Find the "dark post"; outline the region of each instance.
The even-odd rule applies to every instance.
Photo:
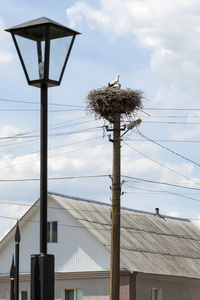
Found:
[[[19,248],[20,238],[20,234],[18,222],[17,223],[16,227],[15,240],[15,281],[14,279],[15,285],[15,300],[18,300],[19,298]]]
[[[48,89],[47,85],[41,85],[41,117],[40,154],[40,218],[40,255],[31,255],[31,300],[54,300],[54,256],[47,253],[47,152],[48,130]]]
[[[31,300],[54,300],[54,256],[49,254],[40,254],[38,255],[32,255],[31,258]]]
[[[40,144],[41,149],[40,156],[40,172],[41,176],[40,181],[40,253],[46,254],[47,252],[47,134],[48,120],[47,111],[48,101],[48,97],[47,93],[48,89],[46,85],[42,85],[41,88],[41,130],[40,139],[41,137]]]
[[[111,242],[111,262],[110,285],[110,300],[119,300],[120,284],[120,209],[121,187],[121,171],[120,167],[121,163],[120,160],[121,156],[120,133],[120,114],[116,114],[114,117],[114,121],[113,144],[113,167],[112,190],[112,219]]]
[[[10,300],[14,300],[14,288],[15,272],[14,257],[14,255],[13,255],[11,267],[10,272]]]

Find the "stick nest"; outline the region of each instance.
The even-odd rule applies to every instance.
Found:
[[[126,89],[117,89],[110,87],[106,87],[90,91],[86,97],[87,105],[87,110],[95,115],[96,119],[104,118],[110,122],[113,122],[113,117],[117,114],[121,114],[121,117],[129,117],[134,114],[138,110],[142,108],[143,92],[138,90]]]

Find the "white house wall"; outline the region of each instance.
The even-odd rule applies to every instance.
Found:
[[[20,233],[21,237],[20,246],[20,263],[19,267],[21,273],[25,273],[29,272],[30,268],[30,256],[31,254],[35,254],[39,252],[39,209],[29,218],[25,215],[25,219],[27,218],[25,225],[19,222]],[[12,259],[12,257],[15,252],[15,245],[14,234],[9,241],[0,251],[0,274],[7,274],[11,271],[10,270]]]
[[[50,199],[48,201],[48,221],[58,221],[58,243],[48,243],[48,253],[55,255],[55,271],[66,271],[103,270],[108,270],[110,267],[110,255],[108,250],[90,233],[64,209],[60,207]],[[34,214],[33,213],[29,219],[25,214],[24,218],[28,218],[24,224],[19,223],[21,237],[20,248],[20,273],[30,273],[30,258],[31,254],[39,254],[39,207]],[[0,274],[8,274],[10,271],[11,262],[15,247],[14,235],[11,240],[6,243],[4,247],[0,249]]]
[[[58,221],[58,243],[48,243],[48,253],[55,254],[56,271],[69,271],[92,270],[104,270],[110,268],[110,255],[108,250],[90,233],[64,209],[56,205],[56,203],[49,199],[48,221]]]

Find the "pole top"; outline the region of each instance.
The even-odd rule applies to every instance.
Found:
[[[18,220],[16,226],[15,239],[15,243],[20,243],[20,238],[21,240],[20,234],[19,225],[18,224]]]

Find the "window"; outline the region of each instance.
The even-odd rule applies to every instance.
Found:
[[[52,242],[50,243],[57,242],[57,221],[49,221],[51,222],[47,222],[47,242]]]
[[[27,291],[21,291],[21,300],[27,300],[28,299],[28,295]]]
[[[151,293],[151,300],[162,300],[162,289],[152,288]]]
[[[65,300],[83,300],[83,290],[81,289],[77,289],[73,290],[65,290]]]
[[[28,300],[28,292],[26,291],[19,291],[19,300]],[[10,296],[11,291],[9,291],[11,290],[7,291],[7,298],[5,299],[10,300],[11,294]]]

